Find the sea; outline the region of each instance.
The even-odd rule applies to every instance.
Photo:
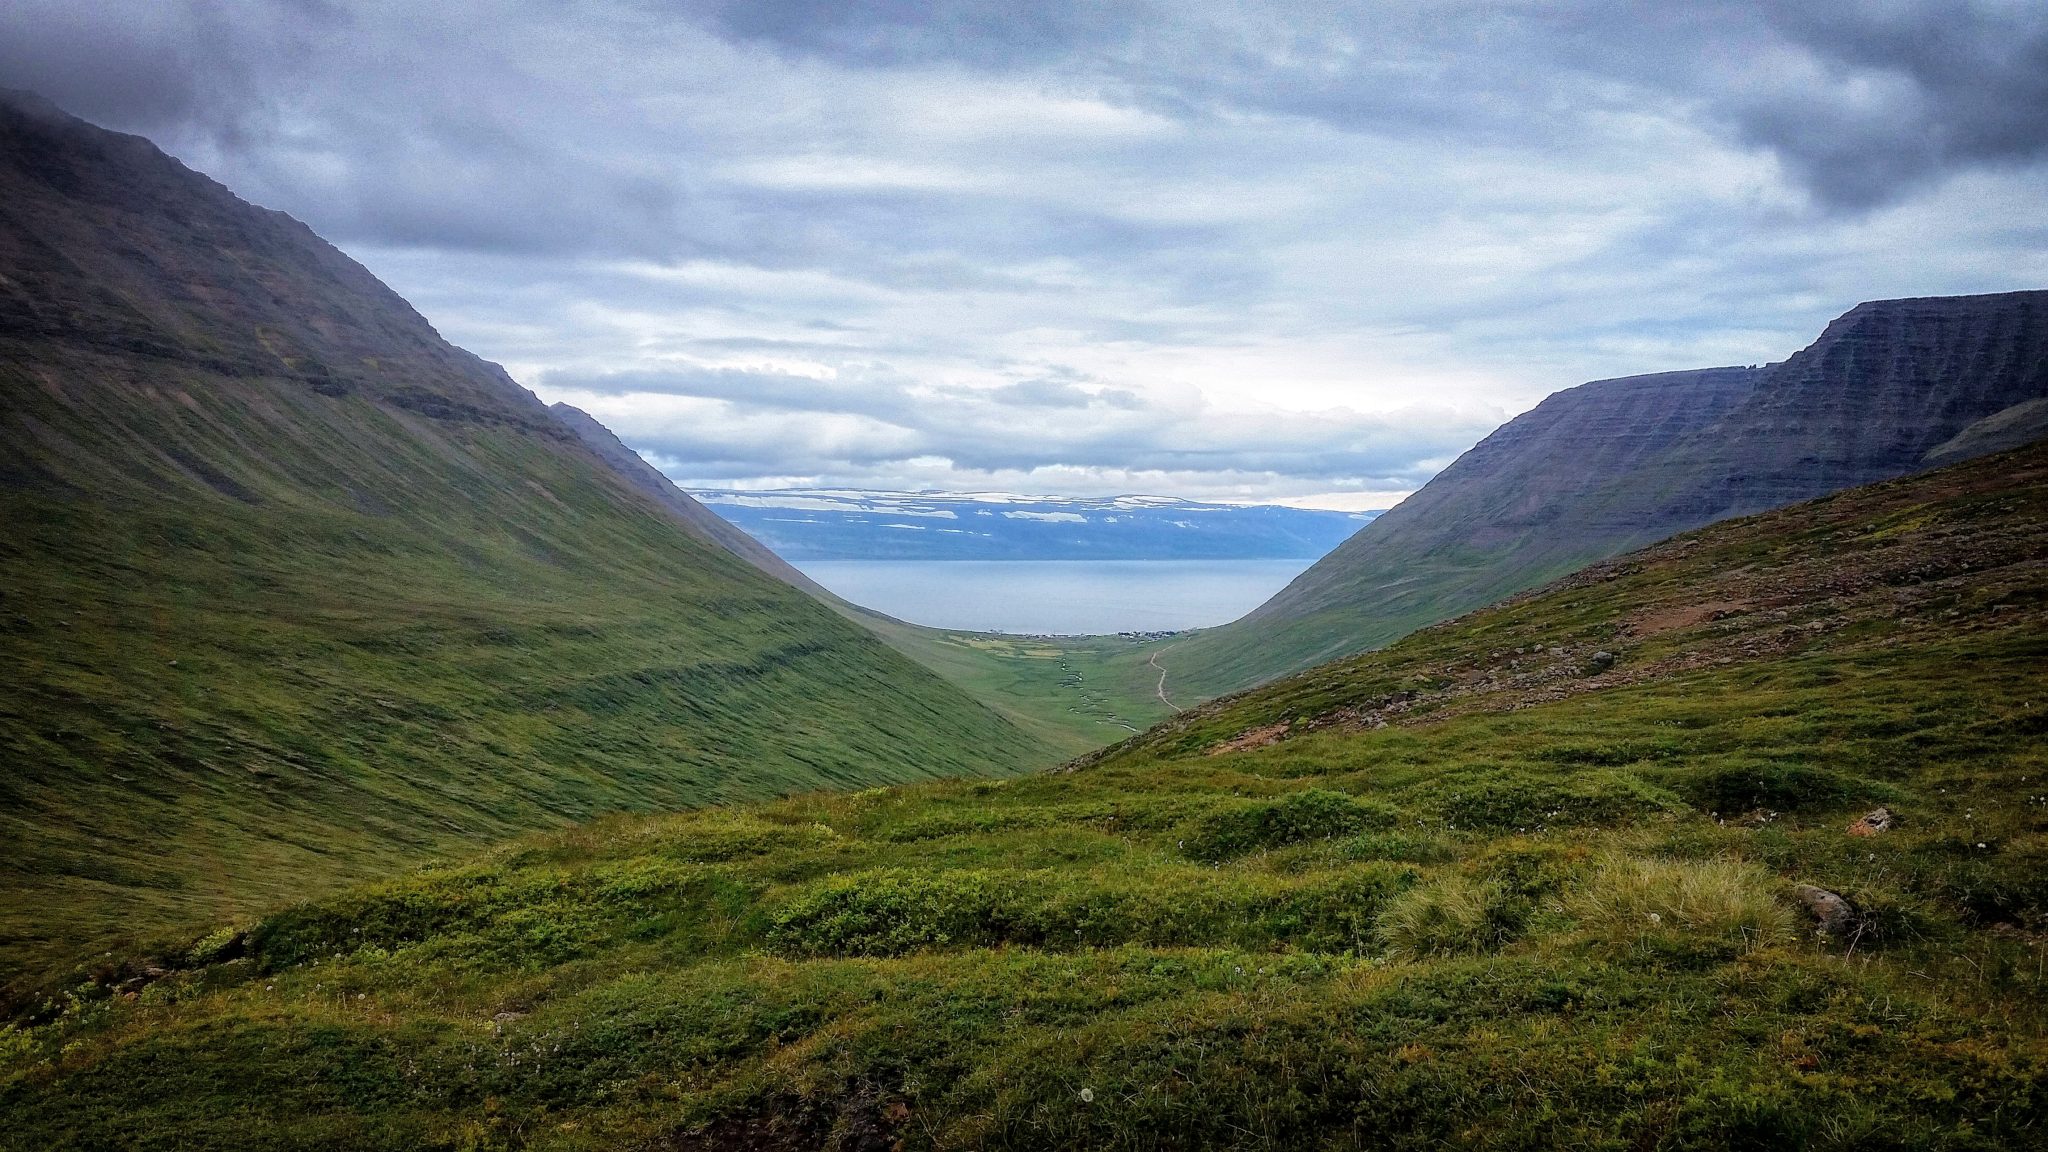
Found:
[[[1069,635],[1176,631],[1226,624],[1258,606],[1313,563],[1313,559],[1255,560],[1076,561],[936,561],[836,560],[796,562],[796,567],[825,587],[851,602],[912,623],[947,629],[1042,635]]]

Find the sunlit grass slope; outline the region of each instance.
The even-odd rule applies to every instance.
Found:
[[[1066,773],[827,794],[651,819],[613,819],[282,911],[75,973],[0,1040],[0,1145],[630,1148],[2023,1148],[2048,1137],[2048,748],[2048,452],[2036,449],[1704,530],[1370,655],[1192,712]],[[1818,886],[1849,902],[1824,934],[1798,885]],[[1850,830],[1881,806],[1891,826],[1867,837]]]

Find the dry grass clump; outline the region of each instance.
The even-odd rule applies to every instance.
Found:
[[[1697,948],[1745,950],[1785,943],[1794,937],[1794,915],[1777,897],[1778,879],[1754,863],[1724,857],[1695,861],[1671,861],[1619,855],[1604,862],[1568,903],[1569,910],[1584,926],[1613,940],[1689,944]]]
[[[1377,922],[1379,940],[1392,957],[1409,960],[1482,951],[1501,946],[1514,937],[1517,925],[1507,913],[1508,894],[1499,882],[1454,875],[1402,894],[1390,903]]]

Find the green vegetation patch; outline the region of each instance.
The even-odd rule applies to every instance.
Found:
[[[1552,826],[1611,823],[1629,817],[1639,817],[1675,806],[1673,796],[1632,774],[1608,769],[1565,774],[1495,769],[1449,772],[1432,787],[1415,789],[1414,796],[1450,826],[1493,832],[1529,832]]]
[[[1309,840],[1338,838],[1393,825],[1400,816],[1392,806],[1329,790],[1312,788],[1284,794],[1275,800],[1235,804],[1199,819],[1181,845],[1192,859],[1214,862]]]
[[[1734,816],[1752,812],[1830,811],[1858,804],[1897,800],[1900,794],[1878,782],[1847,776],[1839,772],[1800,764],[1767,763],[1730,767],[1705,767],[1668,775],[1670,787],[1695,806],[1712,814]]]
[[[0,742],[0,841],[0,1001],[16,973],[216,922],[613,811],[652,811],[955,775],[1007,775],[1056,762],[1058,753],[812,600],[686,532],[574,448],[520,428],[413,418],[359,396],[322,396],[289,379],[227,378],[170,363],[141,390],[49,349],[64,395],[13,362],[0,364],[10,416],[76,441],[9,440],[34,482],[0,491]],[[162,458],[167,449],[231,472],[247,500],[225,495]],[[678,852],[698,859],[770,848],[729,830]]]
[[[1225,945],[1339,951],[1356,950],[1369,940],[1376,917],[1389,898],[1414,882],[1413,871],[1385,864],[1299,878],[1242,872],[1220,877],[1197,869],[1164,868],[1130,876],[1097,875],[1078,884],[1072,875],[969,870],[924,873],[893,869],[835,878],[804,888],[774,912],[766,941],[773,950],[796,956],[880,956],[946,946],[980,947],[1099,948],[1130,944],[1165,946]]]

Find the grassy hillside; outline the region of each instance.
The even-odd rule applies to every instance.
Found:
[[[1051,752],[822,608],[636,505],[598,470],[516,434],[438,428],[364,403],[277,391],[246,405],[208,396],[179,413],[123,404],[96,423],[104,437],[77,443],[90,459],[133,460],[122,436],[146,437],[166,452],[233,435],[267,447],[218,475],[244,498],[182,490],[115,501],[13,492],[0,494],[8,534],[0,542],[0,747],[5,749],[0,957],[83,943],[111,931],[216,918],[469,845],[615,808],[661,808],[960,773],[1008,772],[1049,760]],[[326,501],[316,495],[289,470],[331,469],[337,486]]]
[[[2019,1148],[2048,1138],[2048,745],[2048,450],[2034,449],[1703,530],[1354,660],[1196,710],[1062,774],[817,795],[653,819],[609,819],[82,970],[0,1039],[0,1145],[670,1148],[936,1147]]]
[[[255,910],[603,811],[656,809],[959,774],[1008,774],[1052,761],[1053,751],[821,606],[688,530],[609,467],[501,371],[447,344],[401,299],[293,220],[254,208],[148,146],[0,94],[0,560],[0,980],[64,955]]]

